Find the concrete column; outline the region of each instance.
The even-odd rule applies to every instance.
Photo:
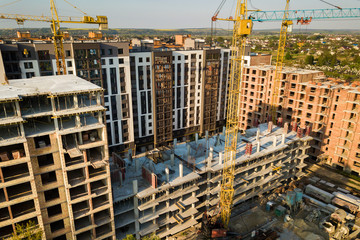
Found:
[[[273,123],[274,122],[270,121],[268,123],[268,132],[271,133],[273,128]]]
[[[174,166],[175,162],[174,161],[174,157],[175,157],[173,152],[170,156],[171,164],[171,166]]]
[[[132,151],[133,150],[129,149],[127,155],[128,160],[131,161],[132,159]]]
[[[258,127],[256,137],[256,141],[259,141],[260,139],[260,130]]]
[[[133,180],[133,193],[136,194],[138,193],[138,181],[137,180]]]
[[[102,93],[98,92],[97,91],[96,100],[98,106],[101,105],[101,94]]]
[[[135,160],[135,166],[136,172],[139,172],[140,168],[139,160],[137,157]]]
[[[74,107],[74,108],[78,108],[79,107],[78,100],[78,96],[77,95],[73,95]]]
[[[278,137],[274,136],[273,143],[273,147],[276,147],[277,143],[277,138]]]
[[[198,133],[195,133],[195,141],[197,145],[198,142]]]
[[[287,121],[284,125],[284,126],[283,130],[286,135],[288,132],[289,127],[289,123]]]
[[[285,144],[286,134],[284,132],[282,135],[282,144]]]
[[[210,147],[209,157],[210,161],[213,159],[213,147]]]
[[[173,147],[176,148],[177,142],[177,138],[174,138],[173,143]]]
[[[122,186],[123,182],[122,178],[123,179],[122,173],[123,172],[119,171],[120,179],[120,186]]]
[[[223,127],[222,133],[225,137],[226,131],[226,127],[224,125]]]
[[[138,194],[138,182],[137,180],[133,180],[133,192],[135,195],[133,198],[134,206],[134,212],[135,224],[135,228],[136,238],[139,239],[140,239],[140,235],[139,233],[140,229],[140,225],[138,220],[139,218],[138,202],[138,198],[136,196],[137,192]]]
[[[257,141],[257,152],[258,154],[261,150],[261,145],[260,141]]]
[[[168,184],[170,182],[169,175],[169,169],[167,166],[165,169],[166,176],[166,180]]]
[[[208,140],[208,131],[205,131],[205,137],[207,143]]]
[[[179,166],[179,177],[183,177],[183,165],[182,161],[180,161]]]
[[[187,144],[187,157],[191,156],[190,155],[190,144]]]
[[[219,165],[222,165],[223,163],[223,153],[221,152],[219,152]]]
[[[83,141],[81,132],[78,132],[78,136],[79,144],[83,144]]]
[[[215,146],[221,145],[220,144],[220,135],[218,134],[216,138],[216,141]]]

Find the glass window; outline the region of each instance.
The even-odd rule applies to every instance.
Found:
[[[38,51],[38,56],[39,60],[50,60],[50,55],[48,50],[43,50],[45,51]]]
[[[49,61],[45,61],[47,62],[39,62],[39,65],[40,71],[52,71],[52,69],[51,62]]]

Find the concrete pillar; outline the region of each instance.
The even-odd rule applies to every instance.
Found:
[[[286,135],[288,133],[289,125],[289,124],[287,121],[284,125],[283,131]]]
[[[133,180],[133,193],[136,194],[138,193],[138,181],[137,180]]]
[[[173,147],[176,148],[177,142],[177,138],[174,138],[173,143]]]
[[[223,163],[223,153],[221,152],[219,152],[219,165],[222,165]]]
[[[273,128],[273,123],[274,122],[270,121],[268,123],[268,132],[271,133]]]
[[[137,157],[135,160],[135,166],[136,172],[139,172],[140,168],[139,160]]]
[[[282,135],[282,144],[285,144],[286,134],[284,132]]]
[[[139,218],[138,201],[138,197],[137,199],[136,195],[138,192],[138,182],[137,180],[133,180],[133,192],[135,196],[133,198],[134,206],[134,210],[135,226],[135,230],[136,238],[139,239],[140,239],[140,235],[139,233],[140,229],[140,225],[138,220]]]
[[[180,161],[179,166],[179,177],[183,177],[183,165],[182,161]]]
[[[224,125],[223,127],[222,133],[225,137],[226,131],[226,127]]]
[[[191,156],[190,155],[190,144],[187,144],[187,157]]]
[[[169,175],[170,171],[169,173],[169,169],[167,166],[165,169],[166,176],[166,180],[168,184],[170,182]]]
[[[277,138],[278,137],[274,136],[273,143],[273,147],[276,147],[277,143]]]
[[[174,157],[175,157],[173,152],[170,156],[171,164],[171,166],[174,166],[175,162],[174,161]]]
[[[210,162],[213,158],[213,147],[210,147],[210,151],[209,156]]]
[[[260,141],[257,141],[257,152],[258,154],[261,150],[261,146]]]
[[[120,186],[122,186],[123,182],[123,178],[122,173],[123,172],[119,171],[120,181]]]
[[[221,145],[220,144],[220,135],[218,134],[216,138],[216,141],[215,146]]]
[[[128,160],[131,161],[132,161],[132,149],[129,149],[127,155]]]
[[[207,143],[208,140],[208,131],[205,131],[205,139]]]
[[[195,133],[195,141],[197,145],[198,142],[198,133]]]
[[[258,127],[256,137],[256,141],[259,141],[260,139],[260,130]]]

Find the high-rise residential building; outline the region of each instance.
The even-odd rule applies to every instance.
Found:
[[[326,78],[323,72],[317,71],[289,68],[285,68],[282,73],[281,77],[280,94],[278,99],[279,105],[277,109],[277,114],[278,124],[282,124],[289,121],[295,129],[299,125],[303,127],[311,124],[313,140],[309,154],[314,160],[320,160],[329,165],[356,175],[360,175],[360,134],[359,110],[360,108],[360,84],[356,83],[347,83],[343,81],[330,79]],[[270,112],[270,103],[272,95],[272,87],[275,71],[275,67],[271,66],[254,66],[245,68],[242,89],[242,96],[240,128],[244,130],[264,122],[268,121]]]
[[[114,239],[115,232],[107,137],[103,114],[105,110],[101,103],[102,97],[102,88],[85,80],[72,75],[58,76],[35,77],[30,79],[10,80],[8,84],[0,85],[0,156],[0,239],[11,236],[17,224],[24,224],[31,220],[38,224],[44,233],[44,239]]]
[[[230,59],[230,49],[216,49],[214,50],[191,50],[139,52],[130,53],[130,66],[134,121],[134,136],[137,149],[143,151],[168,144],[176,137],[179,141],[190,139],[197,131],[204,136],[206,131],[213,134],[224,126],[227,87]]]
[[[105,88],[104,101],[107,109],[106,114],[106,118],[110,149],[119,151],[123,151],[129,148],[133,148],[134,142],[133,133],[131,87],[130,82],[129,51],[129,47],[128,43],[121,42],[99,41],[73,41],[64,43],[65,59],[68,74],[80,77]],[[10,42],[0,44],[0,50],[2,54],[6,75],[8,79],[16,79],[55,75],[57,70],[53,43],[43,41],[25,42]]]

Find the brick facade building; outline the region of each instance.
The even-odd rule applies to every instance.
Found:
[[[359,127],[360,84],[354,83],[351,84],[340,81],[336,81],[326,78],[322,72],[318,71],[289,68],[285,68],[282,75],[280,93],[278,101],[277,115],[278,123],[290,122],[293,126],[299,125],[303,127],[311,124],[313,139],[309,155],[314,159],[323,160],[328,164],[339,169],[359,175],[360,171],[360,125]],[[271,87],[275,73],[275,66],[251,66],[245,68],[242,88],[240,116],[240,128],[243,130],[267,121],[270,116],[270,104],[272,93]]]

